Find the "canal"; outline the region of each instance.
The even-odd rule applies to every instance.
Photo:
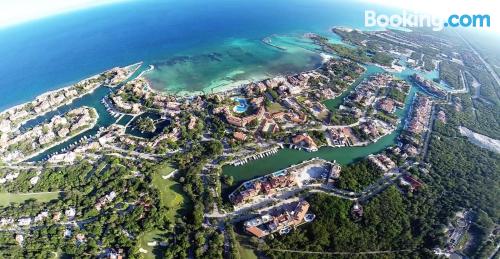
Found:
[[[397,143],[397,139],[404,126],[404,122],[414,97],[417,92],[422,92],[421,89],[409,80],[409,76],[418,71],[411,69],[406,69],[399,73],[391,73],[394,75],[405,80],[411,85],[410,92],[405,101],[405,105],[402,109],[398,109],[396,112],[401,121],[397,129],[392,133],[383,137],[376,142],[362,147],[322,147],[316,152],[309,152],[298,150],[285,148],[280,150],[275,154],[261,159],[251,161],[244,165],[238,166],[227,165],[223,167],[223,174],[233,176],[235,184],[236,183],[274,172],[309,159],[316,157],[331,161],[335,161],[342,165],[347,165],[357,161],[371,154],[378,153],[391,146]],[[355,82],[341,95],[333,99],[325,101],[324,104],[332,111],[336,110],[350,91],[366,78],[377,73],[385,72],[384,70],[378,67],[369,64],[364,74]]]

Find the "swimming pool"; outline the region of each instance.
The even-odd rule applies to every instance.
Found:
[[[238,102],[238,105],[237,105],[233,107],[233,111],[237,113],[245,113],[248,108],[248,103],[246,99],[245,98],[235,97],[237,98],[233,98],[233,100]]]

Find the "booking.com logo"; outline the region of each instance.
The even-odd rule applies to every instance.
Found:
[[[434,31],[440,31],[445,27],[490,27],[490,15],[471,15],[465,14],[461,15],[453,14],[446,19],[428,14],[424,14],[408,12],[405,10],[400,14],[387,15],[385,14],[378,14],[372,10],[365,10],[365,27],[397,27],[430,27]]]

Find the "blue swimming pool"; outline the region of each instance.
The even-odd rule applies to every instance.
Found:
[[[246,112],[246,111],[248,108],[248,103],[246,99],[245,98],[241,98],[237,97],[232,99],[238,103],[239,104],[233,107],[233,111],[237,113],[241,113]]]

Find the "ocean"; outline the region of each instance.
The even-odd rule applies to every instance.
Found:
[[[201,1],[197,0],[167,1],[140,0],[124,2],[77,11],[30,22],[0,30],[0,110],[25,102],[44,92],[62,87],[116,66],[123,66],[140,61],[154,65],[156,69],[147,76],[153,84],[154,88],[171,92],[196,91],[210,91],[216,88],[260,78],[266,76],[309,69],[318,65],[321,60],[314,47],[300,36],[309,31],[329,36],[333,42],[339,39],[329,31],[332,26],[344,26],[363,28],[365,9],[388,10],[384,7],[369,6],[364,2],[328,0],[299,1],[295,0],[256,0],[250,1],[216,0]],[[263,43],[265,37],[280,48]]]

